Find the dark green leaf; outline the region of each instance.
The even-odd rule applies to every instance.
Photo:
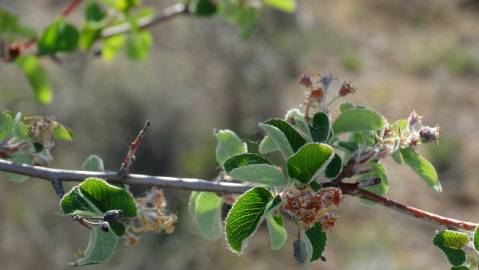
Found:
[[[335,134],[350,132],[363,131],[375,131],[380,130],[384,128],[385,122],[384,118],[376,112],[368,109],[362,108],[354,108],[345,111],[339,115],[333,124],[333,130]]]
[[[333,158],[330,162],[326,168],[325,172],[325,176],[328,178],[333,178],[337,177],[342,170],[342,162],[341,157],[337,154],[335,153]]]
[[[295,152],[302,146],[306,143],[306,141],[289,123],[283,120],[279,119],[270,119],[265,122],[265,124],[273,126],[277,128],[282,131],[285,135],[294,152]]]
[[[51,86],[49,81],[43,68],[39,63],[37,57],[30,55],[24,55],[16,58],[16,64],[18,65],[25,75],[33,90],[35,97],[37,101],[43,104],[47,104],[52,101],[53,97]]]
[[[205,16],[203,17],[215,15],[217,11],[217,5],[214,1],[210,0],[193,0],[190,4],[190,9],[195,15],[200,16]]]
[[[309,229],[304,232],[305,236],[305,242],[308,262],[312,262],[318,259],[320,259],[325,248],[326,242],[326,233],[323,231],[320,223],[316,223],[313,228]]]
[[[98,3],[94,2],[89,2],[86,7],[85,10],[85,16],[87,21],[92,22],[100,22],[104,17],[105,19],[106,14]]]
[[[234,169],[245,166],[257,164],[271,164],[267,159],[263,157],[253,153],[243,153],[245,154],[240,154],[232,157],[228,159],[224,162],[223,166],[226,172],[228,173]]]
[[[427,185],[437,192],[441,192],[442,188],[440,183],[435,169],[432,164],[423,157],[417,153],[414,149],[410,148],[404,148],[400,150],[406,164],[421,177],[421,179],[425,181]]]
[[[309,143],[300,148],[297,153],[296,153],[288,159],[287,164],[289,176],[294,179],[296,179],[305,184],[310,182],[324,170],[332,158],[334,153],[332,148],[328,145],[319,143]]]
[[[329,119],[328,115],[322,112],[319,112],[314,115],[313,120],[313,124],[310,128],[311,133],[313,141],[318,142],[324,142],[327,140],[330,133],[330,126]]]
[[[235,253],[240,253],[246,239],[250,237],[254,233],[264,217],[263,215],[268,204],[272,199],[272,195],[266,188],[260,187],[254,187],[243,194],[239,197],[232,207],[226,219],[225,225],[226,239],[231,250]]]
[[[455,240],[450,240],[457,237],[455,234],[460,232],[446,231],[441,231],[434,237],[433,244],[440,248],[444,253],[448,259],[451,264],[455,266],[458,266],[464,263],[466,259],[466,255],[464,251],[459,247],[463,240],[459,240],[465,237],[460,236]],[[455,243],[456,249],[448,246],[454,246],[450,243]]]
[[[40,54],[54,54],[61,51],[72,51],[77,48],[79,37],[79,33],[75,26],[71,24],[65,22],[62,18],[57,18],[51,25],[47,27],[45,31],[40,38],[38,42],[38,50]]]
[[[470,268],[466,266],[454,266],[450,269],[453,270],[470,270]]]

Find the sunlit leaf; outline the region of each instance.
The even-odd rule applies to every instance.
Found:
[[[333,124],[333,130],[335,134],[350,132],[363,131],[375,131],[383,129],[385,125],[385,121],[383,117],[376,112],[368,109],[362,108],[353,108],[345,111],[340,114],[336,119]]]
[[[247,144],[240,139],[233,131],[224,129],[226,130],[220,130],[214,133],[217,140],[216,153],[216,159],[218,163],[222,166],[225,161],[229,158],[236,155],[248,152]]]
[[[30,55],[24,55],[16,58],[16,63],[25,75],[33,90],[35,97],[37,101],[43,104],[47,104],[51,102],[53,98],[52,89],[50,83],[48,79],[45,71],[38,61],[37,57]]]
[[[406,164],[419,176],[420,176],[423,181],[436,192],[441,192],[442,188],[438,178],[437,172],[436,171],[432,164],[419,154],[415,150],[411,148],[404,148],[400,150]]]
[[[287,164],[289,176],[294,179],[296,179],[305,184],[310,182],[324,170],[327,166],[333,157],[334,152],[332,148],[328,145],[320,143],[309,143],[300,148],[297,153],[296,153],[288,159]]]

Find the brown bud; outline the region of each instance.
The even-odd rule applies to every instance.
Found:
[[[439,132],[440,128],[439,126],[433,127],[423,126],[419,131],[419,135],[421,139],[422,142],[427,143],[433,141],[435,141],[437,144],[438,142],[440,133]]]
[[[311,76],[308,74],[303,74],[299,81],[298,80],[298,84],[302,85],[308,88],[311,88],[313,84],[312,79],[311,81]]]
[[[339,90],[339,96],[343,97],[356,92],[356,88],[351,85],[350,82],[343,82]]]

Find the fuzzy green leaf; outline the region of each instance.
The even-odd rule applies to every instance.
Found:
[[[436,171],[432,164],[419,154],[415,150],[411,148],[404,148],[400,150],[403,157],[405,163],[419,176],[420,176],[423,181],[436,192],[441,192],[442,188],[438,178],[437,172]]]
[[[282,172],[276,167],[272,165],[268,164],[256,164],[252,165],[249,165],[236,168],[230,171],[228,174],[235,179],[242,181],[250,182],[255,183],[262,184],[270,186],[282,186],[286,184],[286,179]]]
[[[270,119],[264,123],[258,124],[274,142],[279,149],[281,149],[283,156],[287,159],[303,145],[307,142],[288,122],[280,119]]]
[[[53,98],[52,89],[50,82],[48,79],[45,71],[38,61],[38,58],[32,55],[24,55],[16,58],[16,63],[25,75],[27,79],[33,90],[36,100],[42,104],[47,104],[51,102]]]
[[[269,212],[266,216],[267,227],[271,241],[271,247],[273,250],[277,250],[281,248],[286,242],[288,235],[286,230],[284,227],[283,223],[283,219],[281,215],[274,215],[270,213]]]
[[[310,128],[311,134],[312,134],[312,138],[314,142],[324,142],[328,139],[330,132],[330,126],[329,119],[328,115],[322,112],[319,112],[314,115],[313,120],[313,124]]]
[[[104,166],[103,160],[99,157],[95,155],[90,155],[83,163],[81,167],[82,170],[90,171],[103,172],[105,171]]]
[[[58,124],[54,127],[52,137],[57,140],[68,141],[72,141],[73,139],[73,132],[68,128],[62,125],[57,123]]]
[[[309,125],[305,119],[304,114],[300,112],[300,110],[296,108],[287,111],[285,118],[289,124],[290,123],[307,141],[312,141],[312,137]]]
[[[365,187],[364,189],[379,195],[382,196],[386,194],[389,189],[389,184],[386,169],[382,164],[378,163],[371,163],[372,171],[368,173],[364,174],[359,177],[358,182],[380,178],[380,183],[376,185]],[[372,206],[376,203],[369,200],[361,199],[362,203],[367,206]]]
[[[354,108],[345,111],[339,115],[333,124],[333,130],[335,134],[350,132],[363,131],[375,131],[383,129],[385,125],[385,120],[381,115],[376,112],[369,109],[361,108]]]
[[[466,259],[466,253],[460,248],[467,243],[468,239],[467,234],[464,233],[447,230],[437,233],[433,240],[433,244],[442,250],[448,259],[451,264],[455,266],[458,266],[464,263]]]
[[[214,133],[217,140],[216,153],[216,159],[218,163],[221,167],[227,159],[236,155],[245,153],[248,151],[247,144],[240,139],[233,131],[225,129],[226,130],[220,130]]]
[[[280,151],[280,149],[275,143],[271,137],[267,136],[265,136],[260,143],[259,148],[259,153],[263,154],[272,153],[270,152]]]
[[[342,170],[343,165],[342,162],[341,157],[337,154],[335,153],[333,158],[327,166],[325,172],[325,176],[328,178],[333,179],[331,178],[336,178]]]
[[[221,218],[222,211],[223,199],[212,192],[193,192],[190,199],[195,201],[190,203],[191,212],[196,224],[199,231],[206,239],[211,240],[215,240],[219,238],[223,235],[223,228]]]
[[[114,254],[117,248],[121,238],[115,235],[114,231],[105,232],[101,231],[101,229],[97,227],[93,227],[91,231],[90,238],[89,242],[86,249],[83,253],[81,257],[75,261],[71,263],[74,266],[78,266],[98,264],[107,262]]]
[[[23,152],[19,153],[16,153],[11,160],[13,163],[18,164],[31,164],[32,160],[32,156],[29,153]],[[19,183],[26,181],[30,177],[23,175],[11,173],[6,173],[8,180]]]
[[[265,210],[268,204],[273,199],[271,194],[265,187],[253,187],[239,197],[232,207],[226,219],[225,226],[226,238],[230,248],[235,253],[240,253],[244,245],[245,240],[251,236],[256,230],[263,219]]]
[[[294,0],[265,0],[265,4],[272,7],[280,10],[286,12],[294,12],[296,9],[296,1]]]
[[[232,171],[234,169],[246,166],[258,164],[271,164],[267,159],[259,155],[252,153],[244,153],[231,157],[224,162],[223,166],[226,172],[228,173]]]
[[[323,231],[320,223],[316,223],[313,228],[307,230],[303,232],[305,245],[306,245],[307,259],[308,262],[312,262],[321,258],[323,252],[325,248],[327,238],[326,237],[326,233]]]
[[[311,182],[314,178],[326,168],[332,158],[334,153],[332,148],[328,145],[320,143],[309,143],[300,148],[297,153],[296,153],[288,159],[287,164],[289,176],[294,179],[296,179],[305,184]]]

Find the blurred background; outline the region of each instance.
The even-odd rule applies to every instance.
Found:
[[[479,0],[400,1],[365,0],[325,1],[299,0],[297,13],[289,14],[264,8],[258,30],[247,40],[242,40],[237,29],[220,18],[206,19],[187,17],[178,18],[152,28],[155,39],[151,54],[146,61],[135,63],[122,56],[106,63],[93,55],[76,54],[63,56],[61,66],[48,59],[41,60],[53,82],[55,98],[50,106],[42,106],[35,102],[26,80],[14,66],[2,66],[0,70],[0,110],[22,111],[25,115],[50,115],[72,129],[75,135],[74,142],[56,144],[52,167],[77,169],[88,155],[97,154],[103,158],[107,169],[117,170],[129,143],[148,118],[153,123],[137,156],[133,171],[138,173],[211,179],[219,172],[214,157],[215,142],[212,131],[216,128],[232,128],[244,138],[256,142],[261,134],[256,123],[271,117],[282,116],[288,108],[299,106],[303,98],[303,91],[296,83],[302,72],[330,73],[342,80],[350,80],[359,90],[350,98],[353,102],[377,109],[391,121],[407,117],[412,108],[425,117],[425,123],[441,126],[441,144],[421,147],[421,151],[436,167],[443,185],[443,193],[434,193],[406,167],[401,167],[390,160],[384,162],[390,174],[390,198],[447,216],[479,222],[479,176],[477,163],[479,158]],[[144,235],[138,247],[122,247],[109,263],[85,269],[385,269],[450,269],[441,251],[431,244],[437,227],[379,206],[368,208],[362,206],[356,198],[347,197],[339,211],[340,219],[333,231],[329,232],[325,255],[328,261],[301,267],[294,261],[291,248],[296,232],[291,223],[289,241],[281,251],[270,251],[267,230],[263,227],[251,238],[243,256],[237,256],[228,251],[224,240],[209,242],[198,236],[186,210],[189,192],[166,190],[170,210],[178,215],[179,221],[174,235]],[[68,269],[74,254],[87,245],[88,232],[69,219],[59,216],[58,200],[48,182],[34,180],[21,184],[9,183],[2,174],[0,181],[0,269]],[[0,0],[1,7],[21,17],[23,23],[41,30],[66,6],[67,0],[8,1]],[[159,11],[175,2],[169,0],[144,2]],[[68,19],[81,22],[80,10]]]

